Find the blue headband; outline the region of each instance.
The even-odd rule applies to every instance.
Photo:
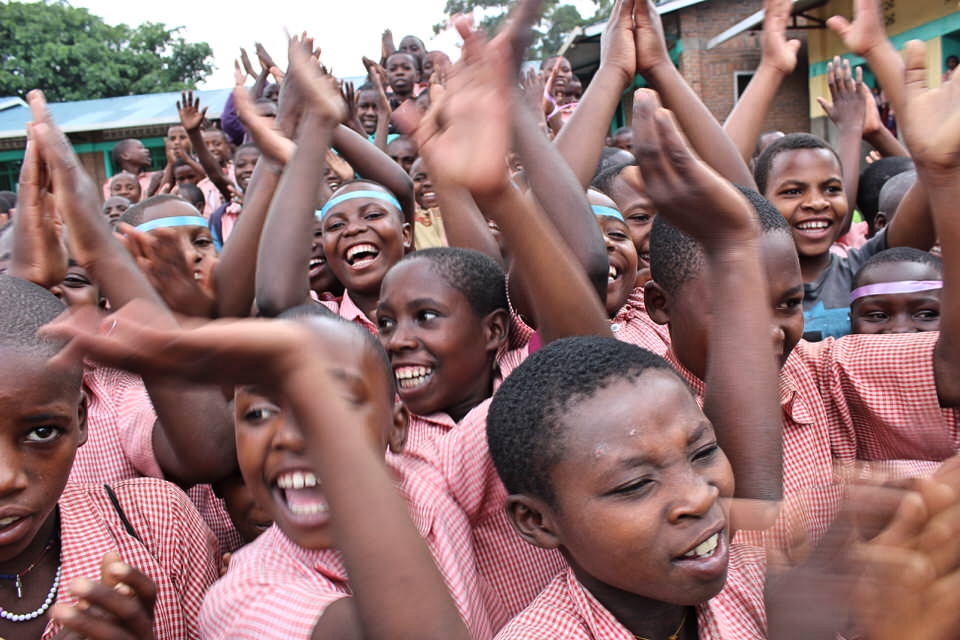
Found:
[[[137,225],[135,228],[139,231],[145,232],[161,228],[188,227],[202,227],[209,228],[208,221],[201,216],[175,216],[159,218]],[[219,254],[221,248],[221,244],[211,232],[215,248]]]
[[[333,206],[345,201],[358,198],[369,198],[384,201],[394,206],[398,211],[402,211],[400,204],[396,198],[392,195],[381,191],[369,190],[358,190],[339,195],[327,201],[320,211],[316,213],[317,218],[322,220],[323,218]]]
[[[610,207],[598,205],[591,205],[591,208],[594,214],[598,216],[603,216],[612,217],[624,222],[625,221],[621,213],[615,209]]]

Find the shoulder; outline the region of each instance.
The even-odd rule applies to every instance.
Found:
[[[496,640],[543,640],[559,638],[583,640],[594,638],[583,617],[578,611],[569,594],[568,573],[564,572],[556,577],[533,601],[530,605],[510,621],[496,636]]]

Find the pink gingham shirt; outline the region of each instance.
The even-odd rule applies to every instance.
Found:
[[[840,509],[844,478],[859,460],[871,461],[869,467],[904,476],[928,475],[957,450],[957,410],[939,408],[933,365],[933,354],[938,332],[891,335],[852,335],[815,343],[800,341],[779,373],[779,397],[783,412],[783,462],[784,502],[778,522],[764,533],[739,531],[737,541],[770,547],[790,556],[791,545],[808,538],[814,542],[821,538]],[[670,352],[667,358],[694,389],[702,403],[704,383],[683,367]]]
[[[367,317],[351,299],[348,292],[345,292],[339,299],[329,300],[319,300],[319,303],[325,306],[331,311],[347,321],[359,324],[368,330],[373,336],[378,336],[378,329],[376,322]]]
[[[352,595],[342,558],[337,550],[329,549],[316,551],[298,547],[275,526],[233,556],[227,574],[210,590],[201,612],[201,636],[207,640],[232,639],[307,639],[326,608],[338,599]],[[508,618],[494,592],[478,574],[472,548],[470,525],[446,492],[442,478],[428,464],[416,457],[387,455],[388,464],[400,475],[400,489],[407,501],[412,521],[427,544],[454,600],[473,637],[480,640],[489,639]]]
[[[670,337],[668,327],[654,322],[649,316],[645,308],[644,291],[642,285],[633,289],[626,302],[610,321],[610,327],[614,337],[620,340],[648,350],[660,356],[664,356],[670,348]]]
[[[572,570],[568,569],[556,577],[534,602],[497,634],[496,640],[552,640],[562,638],[566,640],[634,640],[635,636],[628,630],[586,589],[578,582]],[[766,618],[763,595],[765,580],[765,563],[763,550],[741,545],[731,545],[727,580],[723,589],[717,596],[696,607],[697,613],[698,637],[703,640],[745,640],[766,638]]]
[[[176,487],[162,480],[143,478],[120,482],[113,486],[122,510],[140,540],[128,534],[103,485],[85,485],[68,483],[59,500],[62,576],[56,601],[73,604],[77,603],[67,590],[70,580],[81,576],[99,582],[101,561],[107,551],[116,551],[127,564],[135,567],[153,580],[158,590],[154,615],[154,635],[157,640],[176,640],[199,638],[198,617],[202,600],[207,588],[217,579],[219,562],[215,539],[185,495]],[[46,628],[41,640],[51,640],[60,631],[60,625],[51,621]]]

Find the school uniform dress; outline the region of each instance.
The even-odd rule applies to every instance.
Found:
[[[203,595],[218,576],[219,557],[215,539],[185,495],[172,484],[156,479],[142,478],[117,483],[113,487],[119,506],[119,511],[102,485],[87,485],[68,483],[58,503],[60,518],[62,574],[56,602],[77,603],[67,590],[71,579],[82,577],[99,581],[102,556],[109,551],[117,551],[125,563],[135,567],[156,582],[157,594],[153,629],[156,640],[181,640],[199,638],[198,618]],[[45,629],[42,640],[51,640],[62,628],[52,620]]]
[[[211,588],[203,605],[200,618],[201,635],[206,640],[233,639],[240,640],[307,639],[326,608],[338,599],[352,595],[341,554],[334,549],[314,551],[302,548],[290,540],[275,525],[233,556],[227,574]],[[407,502],[412,521],[428,546],[456,605],[474,639],[492,639],[495,630],[507,620],[494,593],[478,574],[472,549],[469,523],[446,493],[442,478],[422,460],[413,457],[388,455],[387,462],[399,477],[399,487]]]
[[[496,640],[551,640],[561,638],[565,640],[634,640],[635,636],[629,631],[585,588],[578,582],[572,570],[568,569],[556,577],[534,602],[497,634]],[[745,640],[766,638],[766,618],[763,595],[765,580],[765,563],[763,550],[741,545],[731,545],[728,575],[724,588],[717,596],[696,607],[697,613],[698,637],[702,640]]]
[[[669,349],[670,343],[669,331],[666,325],[659,325],[650,318],[645,307],[644,288],[640,285],[632,290],[625,303],[610,322],[610,327],[614,337],[620,340],[648,350],[661,357],[665,355]]]
[[[321,300],[318,302],[326,307],[335,314],[339,316],[343,319],[360,325],[367,329],[374,336],[378,336],[378,328],[375,322],[371,321],[365,314],[351,299],[347,291],[340,298],[332,300]]]
[[[87,363],[84,369],[83,383],[88,397],[87,418],[87,441],[78,449],[69,478],[69,482],[99,484],[109,484],[141,477],[163,478],[164,474],[157,461],[153,446],[153,433],[157,417],[142,378],[126,371]],[[221,501],[214,493],[209,484],[193,486],[186,492],[219,541],[223,552],[233,551],[244,544]]]
[[[933,354],[938,332],[891,335],[854,335],[813,343],[801,341],[791,353],[779,376],[779,398],[783,413],[783,466],[784,504],[776,524],[765,532],[739,532],[736,540],[777,550],[790,559],[790,548],[805,539],[816,543],[824,534],[840,510],[844,482],[860,460],[865,472],[880,471],[903,477],[928,475],[958,450],[957,409],[940,409],[934,376]],[[683,367],[671,351],[666,358],[691,386],[702,404],[705,383]]]

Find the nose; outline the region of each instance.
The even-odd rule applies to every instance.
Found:
[[[283,417],[277,422],[271,443],[273,450],[282,450],[297,453],[305,452],[306,446],[299,427],[290,413],[285,411]]]
[[[704,516],[713,508],[719,496],[719,488],[691,467],[686,468],[682,473],[683,479],[679,486],[669,512],[668,518],[671,523],[677,523],[686,518],[700,518]]]
[[[367,226],[366,222],[360,217],[348,217],[344,235],[354,235],[366,230]]]
[[[785,336],[786,332],[783,326],[778,323],[774,323],[771,328],[771,330],[775,355],[779,358],[783,354],[785,342]]]
[[[416,335],[407,322],[399,321],[387,334],[384,338],[385,346],[388,353],[394,353],[405,350],[414,349],[417,345]]]
[[[829,203],[822,191],[815,189],[811,189],[804,204],[808,208],[813,210],[820,211],[829,207]]]
[[[918,332],[919,331],[913,324],[912,320],[904,314],[897,314],[891,318],[887,328],[882,333],[894,334],[898,334]]]

